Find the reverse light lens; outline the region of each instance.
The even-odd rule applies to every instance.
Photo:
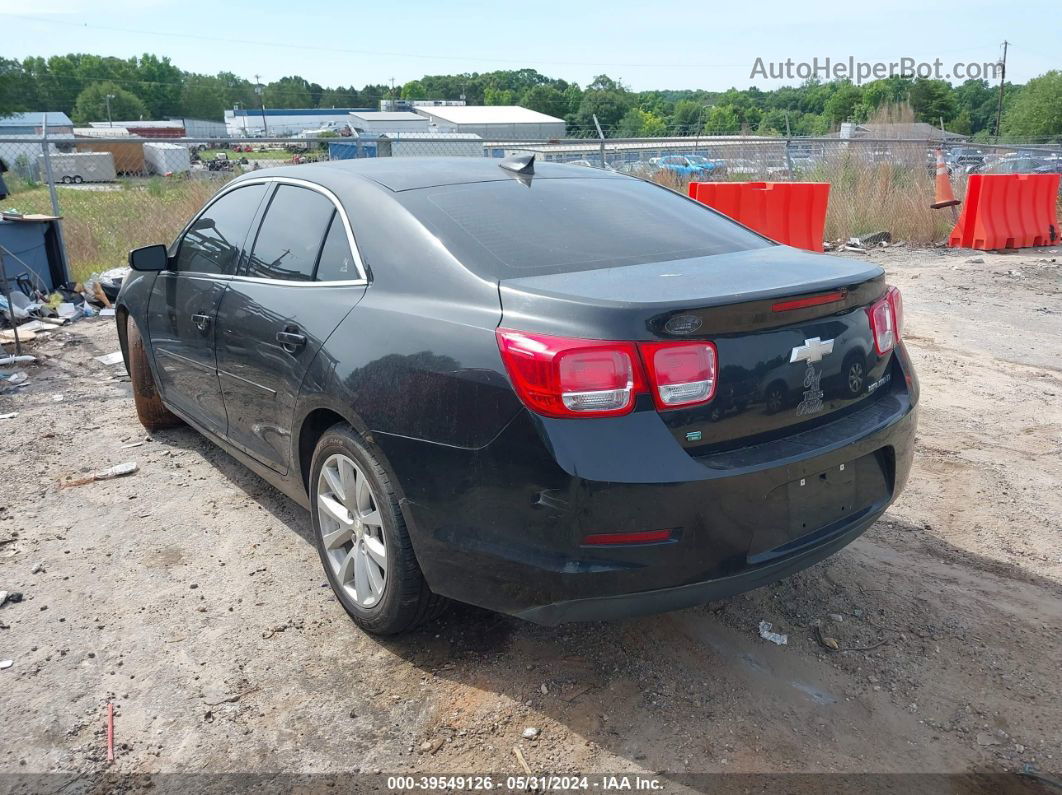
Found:
[[[647,368],[650,382],[655,385],[654,398],[659,408],[672,408],[695,405],[709,401],[714,395],[716,381],[717,359],[716,349],[713,344],[704,342],[669,343],[641,343],[640,349]]]

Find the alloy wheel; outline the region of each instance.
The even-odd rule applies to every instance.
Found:
[[[337,583],[360,607],[370,608],[379,603],[387,584],[387,548],[379,505],[369,480],[356,462],[344,454],[339,453],[329,456],[319,474],[316,507],[323,544],[329,565]]]

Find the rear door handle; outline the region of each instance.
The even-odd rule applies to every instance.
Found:
[[[305,345],[307,341],[306,337],[302,334],[290,329],[277,332],[276,339],[287,352],[291,353],[295,353]]]
[[[210,316],[205,314],[192,314],[191,319],[193,323],[199,331],[204,332],[207,330],[211,322]]]

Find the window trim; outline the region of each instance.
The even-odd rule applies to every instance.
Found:
[[[320,281],[286,280],[258,277],[186,271],[171,271],[175,274],[184,273],[218,280],[279,285],[303,288],[365,286],[369,284],[368,273],[356,242],[348,216],[337,196],[329,189],[305,179],[282,176],[272,176],[233,181],[224,186],[189,222],[182,230],[177,239],[182,242],[187,232],[199,217],[224,195],[239,188],[256,184],[276,185],[285,184],[311,189],[323,195],[330,200],[342,221],[354,262],[360,276],[356,279],[337,281]],[[266,214],[259,212],[252,221],[252,229],[247,230],[257,239]],[[237,272],[242,264],[237,263]],[[271,198],[267,191],[267,198]]]

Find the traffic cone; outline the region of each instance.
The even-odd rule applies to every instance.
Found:
[[[937,148],[936,155],[935,201],[929,206],[934,209],[939,209],[947,207],[953,207],[960,204],[960,200],[955,200],[942,148]]]

